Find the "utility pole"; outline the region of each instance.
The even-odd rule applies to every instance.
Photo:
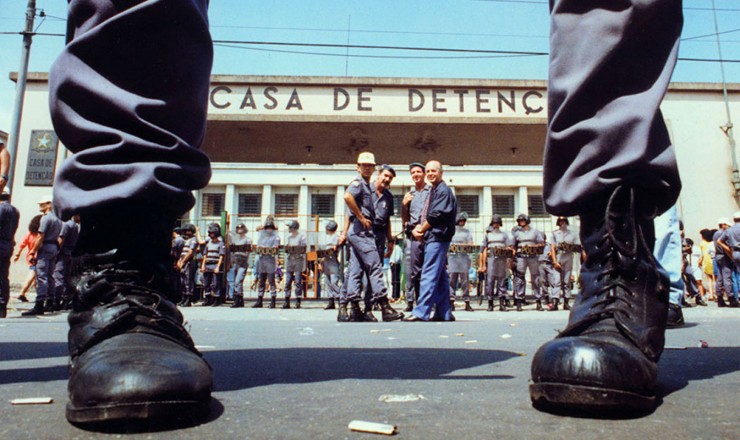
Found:
[[[7,186],[10,192],[14,187],[14,181],[16,158],[21,122],[25,92],[27,80],[28,63],[32,41],[33,27],[36,10],[36,0],[28,0],[26,15],[26,22],[25,29],[23,33],[23,44],[19,70],[18,73],[14,106],[7,148],[10,155],[11,161],[9,170]]]
[[[731,116],[726,82],[725,77],[723,60],[717,20],[716,9],[714,0],[712,0],[712,8],[714,20],[715,33],[719,57],[724,99],[727,119],[727,123],[720,127],[728,138],[732,162],[732,182],[734,189],[734,193],[735,197],[740,196],[740,171],[738,167],[736,148],[736,144],[733,132],[733,125]]]

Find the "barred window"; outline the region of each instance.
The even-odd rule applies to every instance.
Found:
[[[225,195],[221,193],[203,193],[202,196],[202,204],[201,217],[220,217],[224,210],[225,204]]]
[[[335,213],[335,202],[336,196],[333,194],[311,194],[311,214],[324,217],[333,217]]]
[[[549,215],[546,210],[544,203],[543,195],[528,195],[529,217],[545,217]]]
[[[514,199],[514,195],[493,195],[492,200],[493,214],[497,214],[503,217],[511,216],[515,215]]]
[[[298,214],[298,194],[275,194],[275,205],[274,214],[277,216],[293,216]]]
[[[479,218],[479,195],[457,195],[458,207],[458,212],[466,212],[469,218]]]
[[[260,215],[261,213],[262,194],[258,193],[249,193],[247,194],[239,194],[238,199],[238,215]]]

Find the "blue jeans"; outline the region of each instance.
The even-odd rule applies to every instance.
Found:
[[[449,242],[431,242],[424,245],[424,260],[422,268],[418,301],[415,307],[411,313],[416,316],[424,320],[429,320],[433,306],[436,307],[436,316],[444,320],[451,320],[451,315],[450,310],[449,277],[446,267],[447,259],[447,254],[450,244]]]
[[[669,274],[670,281],[669,303],[680,305],[682,296],[684,292],[685,287],[681,272],[682,262],[682,252],[678,213],[675,205],[654,220],[656,242],[655,244],[654,255],[661,267]]]

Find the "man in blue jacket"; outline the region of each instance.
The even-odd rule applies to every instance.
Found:
[[[432,187],[420,218],[420,224],[416,226],[412,232],[413,238],[424,243],[424,262],[422,268],[418,303],[409,316],[405,320],[410,322],[434,320],[445,321],[453,321],[454,317],[451,312],[449,297],[449,275],[446,268],[447,254],[455,229],[457,210],[457,201],[452,191],[443,180],[443,171],[441,162],[434,160],[427,163],[426,168],[426,177],[428,182]],[[433,304],[437,306],[434,318],[430,318]]]

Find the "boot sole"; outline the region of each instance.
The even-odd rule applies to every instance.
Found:
[[[208,416],[211,400],[203,401],[164,401],[115,404],[87,407],[75,407],[69,402],[66,407],[66,417],[69,422],[84,425],[88,424],[97,426],[112,425],[122,422],[144,421],[151,422],[194,421]]]
[[[654,409],[656,404],[656,397],[643,395],[621,390],[574,385],[555,383],[536,383],[529,386],[531,399],[535,407],[545,409],[568,410],[572,409],[599,412],[604,411],[606,415],[611,411],[619,411],[646,412]]]

